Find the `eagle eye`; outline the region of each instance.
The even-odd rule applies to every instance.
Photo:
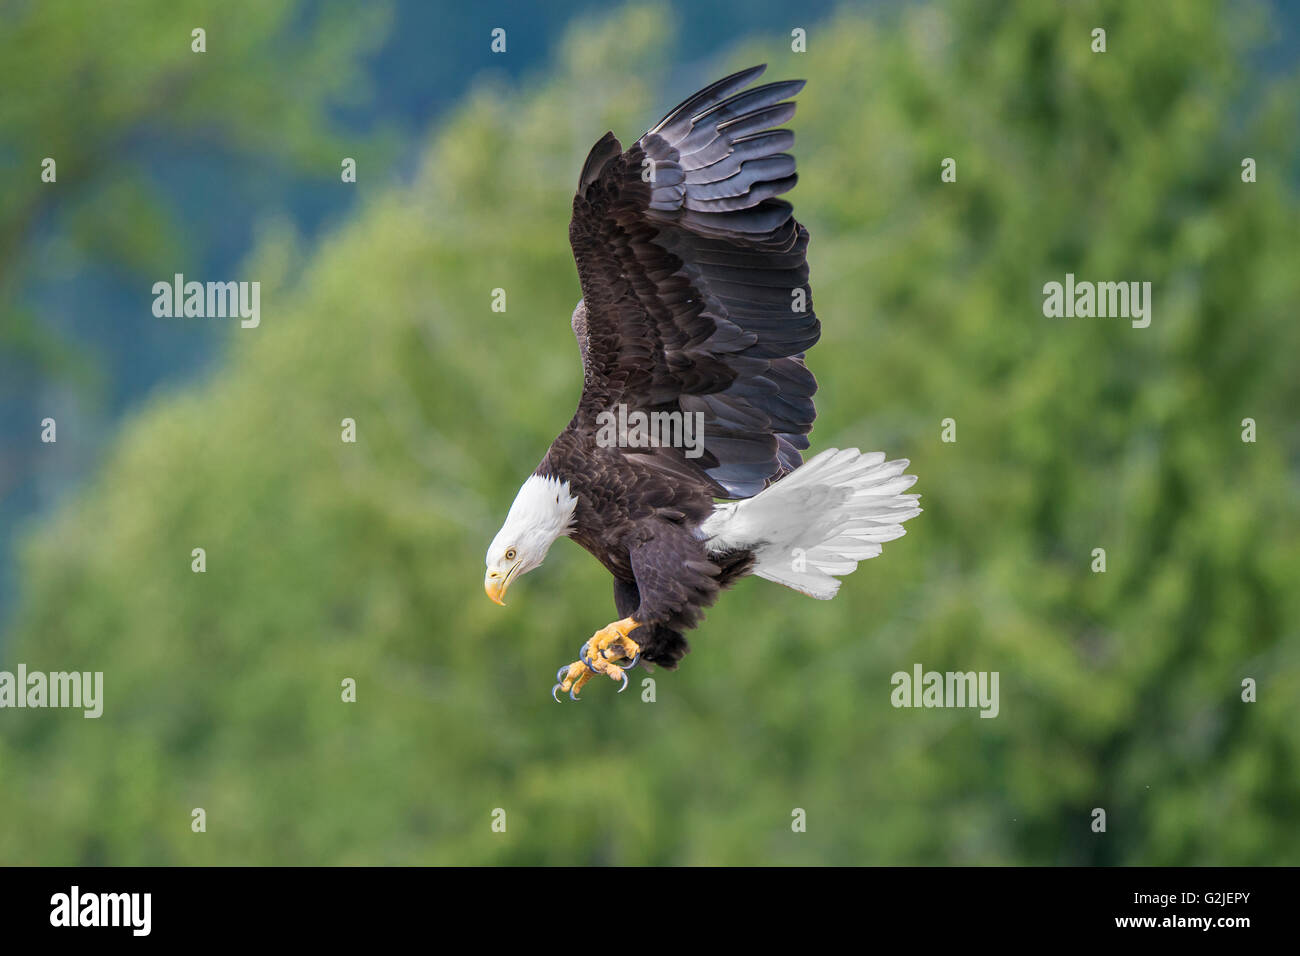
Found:
[[[507,561],[511,561],[515,559],[516,555],[516,549],[510,547],[505,554],[505,558]]]

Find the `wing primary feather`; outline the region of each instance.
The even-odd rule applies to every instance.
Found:
[[[739,71],[719,80],[688,98],[674,108],[657,124],[651,128],[650,133],[661,133],[672,124],[691,120],[695,115],[738,90],[743,89],[766,70],[766,64],[762,64]]]
[[[625,152],[611,132],[596,143],[583,166],[569,231],[584,295],[584,392],[572,427],[587,428],[597,412],[620,401],[642,409],[697,411],[705,416],[703,456],[690,460],[664,449],[634,457],[645,466],[666,469],[676,483],[694,473],[713,496],[747,497],[799,466],[816,413],[813,399],[817,385],[803,358],[820,336],[820,323],[812,310],[806,256],[809,233],[793,219],[793,205],[779,197],[797,184],[793,131],[779,127],[794,115],[802,79],[749,86],[765,69],[758,65],[720,79],[681,102]],[[792,308],[792,298],[803,292],[804,309]],[[646,159],[651,160],[653,176],[642,179]]]

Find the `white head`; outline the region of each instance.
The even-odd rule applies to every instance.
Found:
[[[503,604],[507,588],[515,578],[541,565],[550,547],[557,538],[571,532],[577,500],[570,492],[569,483],[556,478],[532,475],[524,482],[515,499],[502,526],[489,547],[486,558],[485,592],[495,603]]]

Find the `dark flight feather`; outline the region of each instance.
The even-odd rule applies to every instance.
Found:
[[[815,391],[815,380],[802,363],[773,378],[766,375],[775,360],[801,355],[816,342],[820,330],[811,302],[806,262],[807,232],[792,219],[790,204],[773,198],[794,186],[793,132],[760,126],[789,119],[795,105],[783,102],[803,88],[802,81],[776,82],[744,90],[764,69],[758,66],[726,77],[684,101],[623,154],[610,133],[597,142],[583,168],[570,231],[588,318],[587,386],[581,411],[593,413],[622,403],[633,409],[675,404],[691,394],[720,396],[705,407],[706,447],[717,462],[709,475],[729,497],[749,497],[801,461],[789,439],[810,430],[815,413],[810,401],[795,407],[781,400],[787,387],[805,399]],[[747,409],[746,427],[738,430],[727,408]],[[753,414],[767,414],[768,428],[753,427]],[[794,311],[796,290],[802,289],[804,311]],[[776,385],[775,391],[752,387],[758,379]],[[652,170],[651,182],[643,182],[643,167]]]

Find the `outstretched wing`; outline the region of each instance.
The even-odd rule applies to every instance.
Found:
[[[776,128],[792,116],[803,81],[773,82],[742,92],[766,67],[758,66],[722,79],[683,102],[625,152],[611,132],[594,145],[582,170],[569,232],[584,297],[573,322],[584,360],[584,391],[578,414],[589,426],[597,413],[625,403],[630,410],[702,412],[705,455],[683,461],[701,469],[731,497],[749,497],[799,465],[815,415],[815,379],[804,363],[804,352],[819,339],[819,323],[812,309],[806,258],[808,231],[793,219],[791,204],[775,197],[795,186],[792,131]]]

